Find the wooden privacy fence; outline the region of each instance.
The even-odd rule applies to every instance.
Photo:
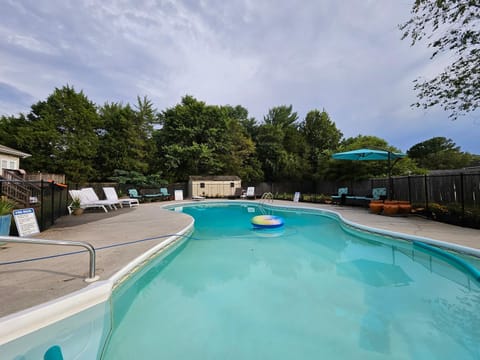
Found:
[[[413,204],[422,205],[427,208],[433,203],[443,205],[456,204],[463,208],[480,208],[480,173],[475,174],[469,173],[461,173],[459,174],[414,176],[398,177],[393,177],[393,188],[394,198],[398,200],[408,200]]]
[[[28,173],[30,174],[25,174],[24,179],[24,180],[31,181],[53,181],[56,183],[60,183],[64,184],[66,180],[65,175],[63,174],[42,173]]]
[[[392,177],[393,197],[394,200],[405,200],[417,205],[425,207],[432,203],[443,204],[456,204],[462,207],[476,208],[480,208],[480,172],[476,173],[467,173],[432,175],[417,175]],[[340,187],[348,187],[350,194],[361,196],[366,196],[372,193],[372,189],[382,187],[388,188],[388,178],[373,178],[373,179],[357,181],[319,181],[315,184],[308,182],[287,182],[265,183],[252,184],[251,186],[255,186],[257,193],[269,192],[276,193],[291,193],[298,191],[305,193],[331,195],[336,193]]]
[[[439,221],[476,228],[480,228],[480,173],[458,173],[456,174],[450,174],[398,177],[394,178],[394,193],[397,198],[404,198],[412,203],[412,206],[417,209],[424,209],[420,211],[427,216]]]
[[[416,212],[440,221],[476,228],[480,228],[480,172],[472,172],[462,173],[420,175],[402,176],[391,177],[392,200],[399,200],[410,201]],[[375,178],[370,180],[352,181],[319,181],[315,184],[309,183],[261,183],[256,185],[256,192],[269,191],[282,198],[287,194],[287,200],[292,197],[293,192],[300,191],[309,199],[323,199],[325,195],[332,195],[337,193],[339,188],[347,187],[349,193],[358,196],[367,196],[372,194],[372,189],[381,187],[388,188],[389,184],[388,178]]]

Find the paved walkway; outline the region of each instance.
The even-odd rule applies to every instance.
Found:
[[[80,216],[68,216],[60,218],[53,227],[35,237],[40,238],[58,240],[85,241],[97,248],[105,248],[96,251],[96,273],[102,279],[107,279],[144,252],[166,239],[166,235],[176,233],[191,224],[192,218],[184,214],[170,211],[161,208],[164,203],[141,204],[138,208],[125,208],[107,213],[99,212],[85,213]],[[0,265],[0,317],[62,296],[88,286],[84,279],[88,277],[89,263],[89,256],[87,252],[67,256],[53,257],[56,255],[84,250],[83,248],[60,246],[52,246],[12,243],[8,243],[0,247],[0,263],[34,258],[49,257],[43,260],[7,265]],[[113,247],[108,247],[140,240],[144,241]]]
[[[141,254],[165,239],[166,235],[175,233],[187,227],[193,220],[187,215],[162,209],[163,203],[142,204],[139,208],[125,208],[107,213],[86,213],[81,216],[67,216],[58,220],[55,226],[39,235],[38,238],[83,241],[91,243],[97,250],[97,274],[102,279],[107,279]],[[78,250],[76,248],[65,247],[18,244],[11,243],[0,246],[0,263],[43,257],[46,259],[30,262],[14,263],[7,265],[0,265],[0,317],[37,305],[88,286],[83,280],[88,276],[88,254],[84,253],[58,257],[53,256]],[[362,225],[450,242],[469,247],[480,249],[480,230],[463,228],[424,219],[415,216],[403,217],[392,217],[370,214],[367,209],[342,206],[300,203],[294,205],[319,208],[337,211],[346,219]],[[279,205],[293,205],[292,202],[274,201]]]

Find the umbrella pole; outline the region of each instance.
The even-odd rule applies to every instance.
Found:
[[[388,200],[392,200],[393,191],[392,187],[391,170],[391,153],[392,152],[388,151],[388,193],[387,191],[388,196]]]
[[[388,154],[388,167],[389,165],[388,174],[388,199],[391,200],[393,199],[394,187],[393,185],[392,170],[396,163],[400,160],[399,158],[395,159],[394,160],[392,165],[391,161],[390,152]]]

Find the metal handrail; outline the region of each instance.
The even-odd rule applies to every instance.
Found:
[[[259,201],[263,204],[264,203],[267,201],[273,202],[274,198],[273,194],[270,192],[265,192],[267,193],[263,193],[260,200],[262,201]]]
[[[265,215],[266,211],[264,207],[265,203],[268,201],[272,203],[273,203],[274,197],[272,193],[270,192],[265,192],[267,193],[263,193],[260,199],[259,204],[259,208],[261,212],[261,213]]]
[[[19,237],[6,236],[0,236],[0,242],[23,243],[31,244],[50,245],[75,246],[82,247],[88,249],[90,261],[89,266],[89,277],[84,280],[87,282],[92,282],[96,281],[100,278],[95,275],[96,269],[96,253],[94,247],[90,243],[79,241],[54,240]]]

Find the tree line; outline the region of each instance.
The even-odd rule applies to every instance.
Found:
[[[102,181],[114,179],[127,175],[148,176],[159,182],[185,182],[190,175],[238,175],[246,184],[264,181],[309,181],[362,179],[375,176],[385,176],[387,172],[385,164],[380,162],[356,162],[331,160],[333,152],[372,147],[397,152],[400,150],[378,137],[365,135],[345,138],[325,110],[313,109],[301,120],[291,106],[283,105],[271,108],[261,122],[249,116],[247,109],[241,106],[226,106],[209,105],[188,95],[173,107],[159,112],[147,97],[138,97],[136,104],[109,103],[99,106],[90,101],[85,94],[68,85],[57,89],[45,100],[33,104],[28,114],[0,117],[0,144],[33,154],[22,161],[22,167],[28,172],[62,173],[72,182]],[[451,139],[436,137],[415,145],[407,152],[409,157],[399,162],[393,169],[393,175],[424,173],[428,169],[443,169],[460,168],[478,163],[479,157],[462,151]]]

